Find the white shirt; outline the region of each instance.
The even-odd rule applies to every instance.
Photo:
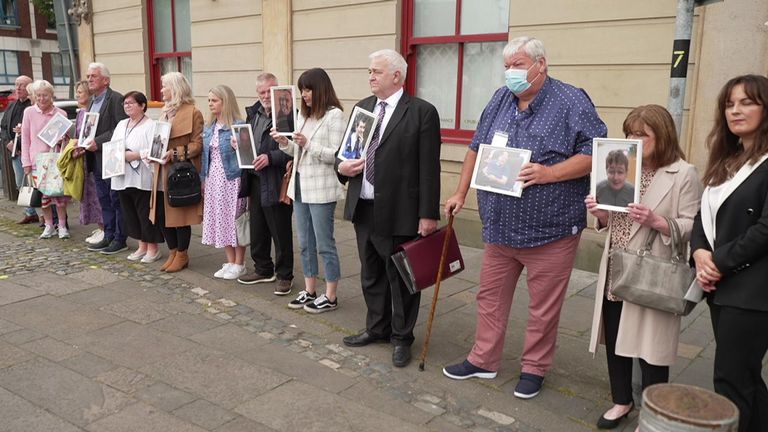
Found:
[[[396,107],[404,92],[401,87],[398,91],[383,101],[386,103],[386,108],[383,120],[382,121],[379,133],[379,140],[383,136],[389,121]],[[366,180],[365,173],[365,167],[363,173],[362,186],[360,196],[363,199],[374,199],[374,186]],[[378,99],[373,112],[374,115],[377,119],[381,108],[379,104],[383,100]]]
[[[133,151],[138,153],[144,150],[149,150],[152,140],[155,125],[155,121],[146,116],[140,123],[127,129],[129,118],[120,121],[117,125],[112,136],[112,140],[123,139],[125,144],[126,151]],[[111,190],[123,190],[127,188],[134,188],[147,191],[152,190],[152,170],[139,160],[131,162],[125,161],[124,175],[111,178]]]

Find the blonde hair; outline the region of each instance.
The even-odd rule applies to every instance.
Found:
[[[52,96],[55,92],[53,85],[49,82],[45,80],[37,80],[32,83],[32,89],[34,93],[40,92],[43,91],[49,91]]]
[[[192,95],[192,91],[189,82],[183,74],[179,72],[168,72],[161,77],[161,82],[163,86],[170,88],[171,92],[171,100],[166,102],[165,106],[169,108],[178,108],[184,104],[190,104],[194,105],[195,101]]]
[[[224,124],[229,127],[237,120],[243,120],[235,95],[231,88],[225,85],[217,85],[209,90],[209,92],[222,101],[222,107],[221,118]],[[218,118],[211,112],[208,119],[209,124],[214,124]]]

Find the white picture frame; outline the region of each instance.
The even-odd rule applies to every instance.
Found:
[[[232,126],[232,136],[235,140],[236,144],[235,148],[239,167],[242,169],[253,169],[254,167],[253,162],[257,155],[257,151],[253,135],[252,129],[250,124],[238,124]],[[228,145],[223,143],[219,145]]]
[[[85,148],[88,145],[84,144],[91,139],[95,138],[97,128],[100,114],[97,112],[87,112],[83,118],[83,122],[78,139],[77,147]]]
[[[152,141],[150,144],[150,151],[148,156],[148,160],[163,163],[162,157],[167,152],[171,128],[171,124],[167,122],[156,121],[152,135]]]
[[[607,210],[621,212],[628,212],[627,206],[631,203],[640,203],[640,187],[642,168],[642,140],[630,139],[594,138],[593,143],[592,169],[590,181],[590,194],[598,201],[597,208]]]
[[[37,137],[47,144],[49,147],[53,148],[69,130],[73,123],[64,115],[57,112],[40,131],[37,135]]]
[[[292,85],[287,86],[276,86],[270,87],[272,124],[278,134],[285,136],[292,136],[296,125],[296,88]]]
[[[125,175],[125,143],[123,139],[117,139],[102,144],[102,178],[106,179],[114,177]]]
[[[364,109],[359,107],[355,107],[352,112],[347,125],[345,134],[339,146],[337,157],[341,160],[358,159],[363,158],[373,136],[373,132],[376,122],[376,118],[373,113]]]
[[[495,146],[488,144],[480,144],[474,167],[470,185],[472,188],[520,198],[523,192],[523,181],[516,180],[524,164],[530,162],[531,150],[516,148]]]

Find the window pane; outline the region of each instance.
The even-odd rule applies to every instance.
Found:
[[[7,51],[5,55],[6,70],[9,75],[19,75],[19,64],[17,54],[17,52],[13,51]]]
[[[6,66],[8,62],[8,57],[9,51],[0,51],[0,60],[2,60],[2,62],[0,62],[0,74],[3,75],[7,75],[7,71],[6,73],[7,68]]]
[[[470,1],[462,1],[461,22],[461,34],[475,34],[508,32],[509,8],[509,0],[474,0]]]
[[[174,57],[170,57],[168,58],[162,58],[158,59],[160,66],[160,70],[161,76],[169,72],[178,72],[178,58]]]
[[[155,48],[155,52],[161,53],[173,51],[172,31],[171,20],[171,0],[155,0],[153,3],[153,24]]]
[[[191,51],[191,29],[190,6],[189,0],[175,0],[174,7],[176,39],[176,51]]]
[[[455,35],[455,24],[456,0],[414,0],[414,37]]]
[[[181,70],[182,74],[186,77],[192,87],[192,62],[191,57],[181,57]]]
[[[484,43],[465,43],[464,48],[462,90],[461,123],[460,129],[475,130],[483,109],[490,99],[494,91],[504,85],[504,72],[502,51],[507,42],[488,42]]]
[[[458,44],[437,44],[435,45],[422,45],[418,47],[417,58],[416,89],[416,95],[432,103],[437,109],[440,116],[441,128],[456,129],[455,115],[457,78]]]

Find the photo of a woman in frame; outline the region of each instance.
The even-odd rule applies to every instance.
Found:
[[[275,90],[276,103],[277,113],[276,111],[275,127],[278,132],[285,133],[294,131],[294,109],[293,105],[292,92],[287,89],[282,89],[280,90]]]
[[[237,149],[240,159],[240,166],[252,166],[256,156],[254,153],[249,130],[248,127],[237,127]]]

